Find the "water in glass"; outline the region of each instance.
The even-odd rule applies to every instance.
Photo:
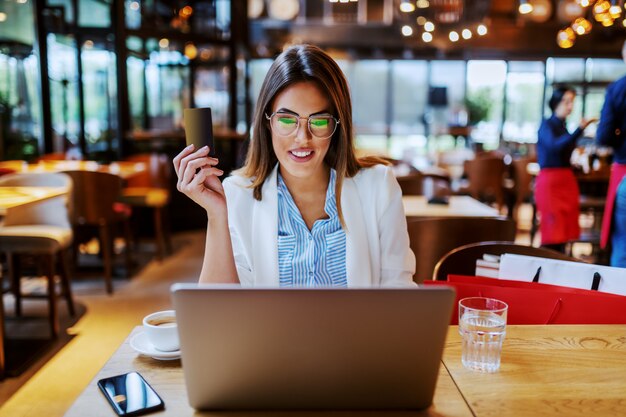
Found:
[[[495,312],[470,310],[463,314],[459,323],[459,331],[462,337],[462,362],[465,367],[483,372],[494,372],[498,370],[500,366],[500,359],[503,341],[505,335],[506,319]]]

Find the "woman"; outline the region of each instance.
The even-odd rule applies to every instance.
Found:
[[[252,138],[245,165],[222,183],[216,178],[224,173],[216,168],[217,160],[208,156],[208,149],[185,148],[174,160],[179,189],[206,210],[208,219],[206,246],[200,282],[228,282],[251,286],[411,286],[415,265],[415,258],[409,247],[409,241],[399,186],[391,170],[376,160],[358,160],[355,155],[349,91],[344,75],[334,60],[317,47],[302,45],[288,48],[273,63],[262,85],[254,117]]]
[[[541,217],[540,228],[542,245],[564,252],[565,243],[578,238],[580,234],[580,229],[578,221],[579,213],[579,189],[570,164],[571,154],[584,130],[593,120],[589,119],[582,119],[578,128],[571,135],[567,130],[565,121],[572,111],[576,94],[572,88],[563,86],[555,88],[549,102],[549,106],[553,113],[551,117],[543,121],[538,132],[537,152],[539,165],[541,169],[536,182],[535,193],[536,204]]]

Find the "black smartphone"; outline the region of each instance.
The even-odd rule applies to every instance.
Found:
[[[139,373],[134,372],[124,374],[102,379],[98,381],[97,385],[103,393],[114,410],[120,416],[138,416],[164,409],[164,402]]]
[[[186,145],[194,144],[196,150],[208,145],[210,150],[208,155],[214,157],[215,155],[214,138],[213,133],[211,108],[190,108],[184,109],[184,121],[186,141]]]

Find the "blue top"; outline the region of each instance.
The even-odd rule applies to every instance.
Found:
[[[310,232],[279,172],[278,179],[278,254],[279,278],[280,286],[299,286],[309,287],[320,286],[347,287],[346,254],[346,235],[340,224],[335,195],[336,171],[331,169],[324,210],[330,218],[316,221]]]
[[[572,152],[575,148],[577,139],[582,135],[583,130],[578,128],[571,134],[566,130],[565,121],[558,118],[553,114],[550,118],[544,120],[541,125],[538,132],[537,152],[538,162],[541,168],[561,168],[570,167],[570,159]]]
[[[599,144],[605,146],[611,146],[614,150],[614,162],[626,165],[626,76],[610,84],[607,88],[605,100],[601,113],[599,122],[596,133],[596,138]]]

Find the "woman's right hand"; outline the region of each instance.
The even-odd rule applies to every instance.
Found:
[[[597,121],[599,119],[595,118],[582,118],[579,127],[583,130],[587,127],[592,123]]]
[[[226,215],[226,200],[224,190],[218,176],[223,175],[223,171],[215,167],[218,163],[217,159],[208,156],[209,148],[206,146],[195,151],[194,145],[189,145],[173,159],[173,163],[176,174],[178,178],[177,185],[177,189],[205,209],[210,220],[211,219]]]

